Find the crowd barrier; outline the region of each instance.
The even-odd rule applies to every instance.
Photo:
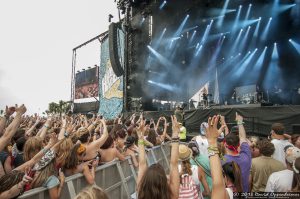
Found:
[[[95,179],[95,183],[103,189],[105,190],[108,195],[111,199],[131,198],[136,191],[137,170],[134,166],[130,157],[126,157],[125,161],[120,161],[116,160],[109,163],[107,163],[96,168]],[[147,156],[146,157],[148,166],[156,163],[160,163],[168,174],[169,170],[169,161],[171,150],[170,145],[166,143],[159,146],[156,146],[146,151]],[[61,198],[66,199],[70,198],[74,198],[82,189],[88,185],[83,175],[81,173],[70,176],[65,178],[65,184],[61,193]],[[50,199],[47,188],[36,188],[26,192],[18,198],[21,199]]]

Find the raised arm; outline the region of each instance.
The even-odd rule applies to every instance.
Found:
[[[10,125],[9,125],[0,139],[0,151],[2,151],[7,144],[9,142],[16,132],[19,126],[20,126],[21,120],[22,115],[26,112],[27,109],[26,108],[24,105],[20,105],[22,106],[16,108],[16,115],[14,119]]]
[[[228,134],[229,134],[229,130],[227,124],[225,120],[225,116],[221,116],[220,118],[221,122],[221,126],[224,127],[225,133],[224,137],[225,136]]]
[[[237,113],[236,114],[236,121],[239,129],[239,133],[240,143],[245,142],[247,142],[246,136],[246,132],[243,124],[243,117]]]
[[[179,137],[180,127],[177,121],[177,119],[175,115],[173,115],[172,117],[171,115],[172,123],[172,140],[171,144],[172,148],[171,149],[170,168],[170,185],[172,193],[172,198],[177,199],[179,195],[179,189],[180,181],[178,167],[179,146]]]
[[[137,189],[139,189],[140,184],[141,180],[145,173],[147,169],[146,155],[145,152],[145,145],[144,134],[146,129],[145,124],[145,119],[144,121],[141,114],[140,119],[140,123],[138,129],[137,127],[137,132],[139,140],[138,139],[139,157],[139,169],[137,183]]]
[[[105,142],[108,137],[108,132],[106,124],[106,123],[103,119],[101,120],[100,121],[101,125],[102,123],[103,129],[103,133],[101,137],[95,141],[94,141],[87,146],[88,149],[91,150],[98,150]]]
[[[29,137],[33,134],[32,133],[41,120],[39,119],[41,118],[37,117],[36,122],[32,125],[30,129],[29,129],[25,132],[25,136]]]
[[[219,157],[219,153],[217,143],[217,139],[220,135],[217,128],[217,125],[219,121],[219,116],[214,116],[213,118],[209,118],[208,123],[208,127],[206,130],[206,134],[208,141],[209,145],[208,150],[210,155],[209,156],[213,186],[212,188],[211,199],[219,199],[221,198],[228,199],[229,197],[226,190],[224,181],[222,173],[222,169],[221,162]]]
[[[5,112],[4,117],[0,119],[0,137],[4,132],[4,130],[6,126],[6,124],[8,121],[10,117],[15,111],[15,107],[9,107],[9,109],[7,105],[6,108]]]

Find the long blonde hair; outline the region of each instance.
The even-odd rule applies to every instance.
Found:
[[[60,144],[59,143],[58,151],[56,159],[56,164],[59,164],[60,167],[63,167],[65,164],[66,159],[69,155],[70,154],[73,147],[73,143],[71,139],[69,138],[65,138],[65,140],[64,138]]]
[[[34,188],[41,187],[46,180],[51,176],[56,174],[57,173],[55,168],[54,161],[53,159],[46,167],[39,171],[36,171],[35,175],[32,182],[31,183],[31,188]]]
[[[96,185],[91,185],[93,186],[89,186],[80,191],[76,197],[74,198],[77,199],[109,199],[106,193],[101,188]]]
[[[42,150],[43,146],[43,140],[39,137],[31,137],[25,142],[24,149],[24,160],[25,162],[31,160],[38,152]]]

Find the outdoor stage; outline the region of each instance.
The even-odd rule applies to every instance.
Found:
[[[216,114],[224,115],[229,126],[229,128],[234,125],[235,113],[237,112],[243,116],[247,133],[248,135],[252,134],[253,135],[268,136],[270,132],[270,128],[272,123],[279,122],[284,124],[286,128],[286,133],[292,133],[292,124],[300,124],[300,106],[298,105],[269,106],[262,106],[259,104],[251,104],[247,105],[227,105],[215,106],[208,109],[201,109],[185,110],[185,125],[189,134],[199,132],[199,129],[201,122],[207,121],[207,118]],[[173,111],[153,111],[149,112],[143,112],[146,119],[152,118],[157,119],[161,116],[169,116],[175,112]],[[300,133],[300,131],[296,133]]]

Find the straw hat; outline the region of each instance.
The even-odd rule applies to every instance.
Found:
[[[192,151],[188,146],[181,144],[179,146],[179,160],[184,161],[189,160],[192,156]]]

